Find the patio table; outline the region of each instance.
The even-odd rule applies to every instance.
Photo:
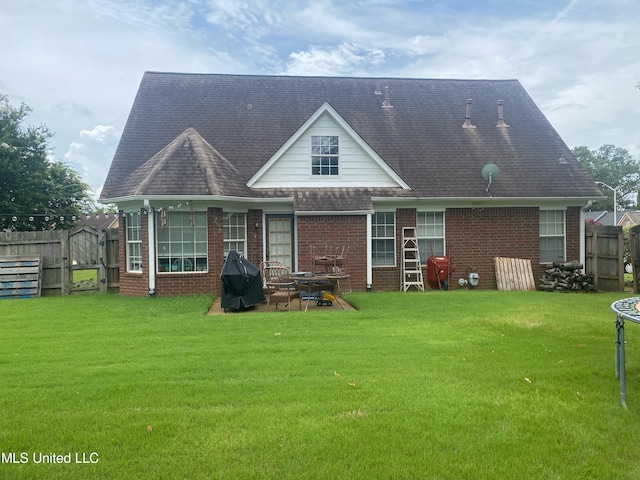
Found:
[[[291,276],[291,279],[296,282],[300,290],[306,292],[306,302],[305,311],[307,311],[310,299],[311,299],[314,293],[329,290],[334,294],[336,301],[341,308],[344,309],[344,305],[338,300],[337,291],[337,285],[338,277],[331,275],[323,275],[313,274],[305,272],[299,273],[294,272]]]

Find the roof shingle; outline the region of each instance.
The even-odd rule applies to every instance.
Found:
[[[490,187],[493,197],[537,198],[599,198],[602,194],[567,146],[517,80],[463,80],[262,76],[160,73],[149,72],[144,75],[102,192],[103,200],[149,193],[260,196],[264,194],[247,188],[245,184],[323,103],[327,102],[360,136],[411,188],[413,197],[477,198],[485,196],[486,184],[480,170],[487,162],[495,162],[500,168],[500,175]],[[477,128],[463,128],[467,99],[472,99],[471,123]],[[510,127],[497,127],[499,99],[504,102],[504,120]],[[392,108],[382,108],[386,86]],[[196,130],[175,145],[171,146],[189,128]],[[198,174],[208,178],[197,180]]]

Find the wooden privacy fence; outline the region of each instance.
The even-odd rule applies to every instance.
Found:
[[[640,285],[639,277],[640,275],[640,225],[637,225],[630,228],[629,233],[629,246],[630,262],[632,266],[633,278],[633,287],[635,293],[639,293]]]
[[[7,231],[0,233],[0,257],[40,257],[40,288],[42,295],[64,295],[84,291],[113,292],[119,290],[119,269],[118,228],[99,231],[89,226],[81,226],[71,230],[57,230],[33,232],[19,232]]]
[[[622,227],[594,225],[587,224],[585,231],[585,272],[593,275],[593,280],[598,290],[607,291],[624,291],[624,235]]]

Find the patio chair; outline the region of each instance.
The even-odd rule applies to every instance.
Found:
[[[267,309],[269,309],[270,303],[274,303],[276,310],[278,303],[286,303],[289,310],[291,309],[291,303],[293,299],[298,298],[300,311],[302,309],[301,302],[302,301],[299,288],[297,284],[291,277],[290,271],[287,267],[280,265],[263,265],[264,278],[263,276],[264,285],[267,291]]]
[[[265,267],[274,266],[283,266],[283,264],[279,261],[272,260],[270,261],[262,261],[260,264],[260,272],[263,285],[263,292],[265,296],[268,295],[269,291],[268,287],[266,285],[265,271]]]

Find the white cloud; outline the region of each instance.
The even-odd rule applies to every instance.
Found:
[[[107,172],[119,140],[119,132],[112,126],[98,125],[90,130],[83,129],[79,133],[79,138],[75,141],[71,142],[67,151],[64,155],[65,162],[70,165],[85,178],[93,179],[90,186],[94,192],[98,192],[106,177]]]
[[[248,1],[243,2],[235,0],[211,0],[207,3],[209,10],[206,16],[206,20],[213,25],[224,29],[228,31],[234,31],[241,30],[243,34],[253,38],[259,38],[270,33],[272,28],[281,23],[282,18],[280,13],[277,8],[273,8],[273,2],[258,0]]]
[[[367,49],[356,45],[342,44],[330,50],[313,47],[306,51],[293,52],[289,55],[290,60],[287,65],[284,73],[290,75],[330,75],[334,76],[349,75],[356,75],[368,66],[374,66],[384,62],[384,53],[379,49]]]
[[[392,76],[443,78],[518,78],[570,147],[583,144],[595,149],[607,142],[640,153],[640,91],[634,87],[640,79],[639,34],[640,3],[636,0],[565,0],[558,2],[501,2],[482,0],[453,8],[450,2],[423,2],[416,0],[355,0],[349,3],[332,0],[211,0],[24,0],[3,2],[0,16],[5,42],[0,70],[0,89],[14,102],[24,101],[34,108],[28,120],[35,125],[43,123],[54,132],[53,151],[73,164],[95,189],[102,183],[115,148],[117,132],[122,132],[144,70],[252,74]]]

